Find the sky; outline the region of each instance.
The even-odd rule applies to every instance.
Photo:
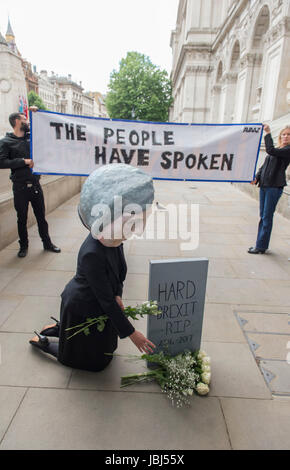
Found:
[[[98,91],[102,93],[106,93],[112,69],[119,69],[119,62],[130,51],[136,51],[148,56],[154,64],[170,73],[172,64],[172,51],[170,47],[171,30],[175,30],[179,0],[51,0],[47,1],[33,0],[0,0],[0,31],[5,37],[9,15],[17,46],[22,56],[37,67],[37,71],[47,70],[50,76],[51,71],[59,75],[66,75],[71,74],[74,81],[81,82],[86,91]]]

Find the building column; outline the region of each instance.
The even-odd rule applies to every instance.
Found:
[[[221,116],[221,122],[228,124],[234,122],[234,113],[236,93],[237,79],[237,73],[226,73],[223,77],[224,86],[223,89],[224,96],[223,101],[223,113]]]
[[[186,68],[184,82],[184,91],[182,107],[182,122],[188,122],[203,123],[209,121],[210,108],[209,103],[210,95],[209,91],[210,75],[212,68],[211,66],[194,65],[192,66],[187,66]]]

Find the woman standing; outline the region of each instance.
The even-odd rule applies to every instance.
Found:
[[[260,220],[258,228],[258,233],[255,247],[249,248],[248,253],[253,254],[264,254],[268,248],[270,240],[273,222],[274,213],[278,202],[282,194],[284,186],[286,186],[286,170],[290,162],[290,126],[287,126],[281,130],[278,139],[278,147],[274,147],[274,145],[269,125],[264,125],[265,137],[265,143],[267,155],[263,165],[259,170],[254,181],[250,184],[258,184],[260,188]]]

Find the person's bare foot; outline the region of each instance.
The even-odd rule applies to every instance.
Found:
[[[39,340],[38,336],[36,336],[32,338],[31,341],[38,342],[39,342]]]
[[[42,331],[48,329],[49,328],[53,328],[57,326],[56,322],[55,324],[45,326],[42,330]]]

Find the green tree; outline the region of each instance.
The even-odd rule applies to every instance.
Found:
[[[28,102],[29,106],[37,106],[38,108],[42,110],[46,110],[47,109],[44,104],[42,100],[38,94],[35,91],[31,90],[28,94]]]
[[[164,122],[168,121],[169,113],[169,109],[173,101],[171,82],[166,71],[159,68],[153,64],[148,57],[137,52],[128,52],[126,58],[121,60],[119,71],[113,70],[110,77],[109,90],[106,99],[106,105],[110,118],[117,119],[127,119]]]

